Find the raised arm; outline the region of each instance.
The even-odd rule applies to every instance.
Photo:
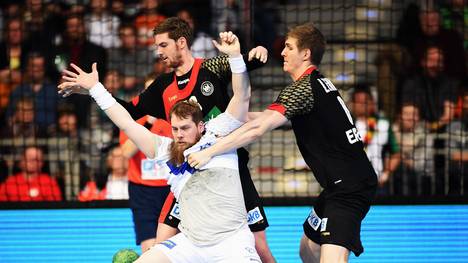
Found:
[[[240,52],[240,44],[237,36],[230,32],[223,32],[219,34],[221,43],[213,42],[214,46],[221,52],[227,54],[229,57],[229,62],[232,73],[232,81],[233,95],[226,109],[227,112],[240,121],[245,122],[247,119],[247,115],[249,106],[250,94],[250,84],[245,62]]]
[[[76,73],[66,70],[64,72],[63,79],[66,81],[59,85],[59,89],[64,90],[73,86],[78,86],[89,91],[89,93],[114,124],[120,128],[138,147],[144,154],[150,158],[154,158],[157,153],[155,152],[158,144],[160,143],[159,137],[153,134],[147,129],[133,120],[128,111],[117,102],[98,80],[97,63],[93,63],[91,73],[87,73],[77,66],[73,64],[70,65],[76,70]]]

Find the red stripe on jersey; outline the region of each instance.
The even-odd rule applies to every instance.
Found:
[[[168,196],[167,197],[161,210],[160,216],[158,220],[159,223],[164,223],[165,219],[170,212],[173,206],[173,203],[175,203],[174,196],[172,192],[169,192]]]
[[[310,75],[313,71],[317,69],[318,68],[314,66],[310,66],[312,67],[307,68],[297,80],[300,79],[306,75]]]
[[[271,110],[276,111],[283,115],[284,117],[286,110],[286,109],[283,105],[276,103],[272,103],[271,105],[266,108],[269,110]]]
[[[169,112],[173,105],[179,101],[188,98],[192,92],[194,88],[197,81],[199,70],[203,61],[203,59],[196,58],[193,66],[189,81],[185,88],[181,90],[179,89],[175,73],[174,74],[174,79],[172,83],[165,89],[162,96],[163,98],[166,116],[166,120],[170,122]]]
[[[136,106],[139,102],[139,96],[137,96],[133,98],[132,101],[131,101],[134,106]]]

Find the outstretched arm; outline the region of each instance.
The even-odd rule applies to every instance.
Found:
[[[197,169],[205,165],[212,157],[247,145],[255,141],[265,133],[274,129],[286,123],[287,122],[287,118],[278,112],[271,110],[265,110],[255,119],[246,123],[241,127],[219,141],[210,147],[202,151],[190,154],[188,161],[191,166],[197,168]]]
[[[93,63],[91,73],[87,73],[77,66],[73,64],[70,65],[75,69],[76,73],[66,70],[64,72],[63,79],[66,81],[59,85],[59,89],[63,90],[73,86],[78,86],[89,91],[89,93],[96,101],[101,108],[112,121],[116,125],[133,141],[144,154],[150,158],[154,158],[156,154],[156,150],[157,146],[160,142],[159,137],[156,136],[144,127],[134,121],[130,115],[111,95],[98,80],[97,63]],[[153,143],[156,137],[156,145]]]

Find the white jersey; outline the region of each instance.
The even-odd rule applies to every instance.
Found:
[[[180,209],[180,221],[179,228],[184,235],[195,244],[201,246],[207,246],[215,244],[232,235],[247,224],[247,217],[239,174],[237,154],[235,150],[212,158],[202,169],[196,170],[189,166],[187,162],[177,167],[169,162],[170,157],[169,152],[172,139],[160,137],[162,142],[157,150],[158,156],[155,160],[160,172],[165,173],[171,189],[179,203]],[[243,124],[228,113],[222,113],[205,125],[206,132],[198,142],[183,153],[186,157],[191,153],[200,151],[214,144],[219,138],[227,135]]]
[[[178,198],[183,187],[188,180],[195,171],[186,161],[181,165],[177,167],[169,162],[170,158],[170,146],[174,140],[168,137],[158,136],[161,142],[157,150],[157,157],[155,157],[155,165],[157,166],[158,176],[167,180],[176,199]],[[234,130],[240,127],[243,123],[238,120],[228,113],[226,112],[219,115],[206,123],[205,128],[206,132],[196,144],[183,152],[186,159],[189,154],[200,151],[213,145],[218,138],[228,135]],[[204,166],[199,170],[204,170],[210,168],[228,168],[238,170],[238,163],[237,154],[235,150],[221,155],[215,156]]]

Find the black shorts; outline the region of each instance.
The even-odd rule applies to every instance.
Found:
[[[156,237],[158,218],[161,212],[162,207],[167,196],[170,191],[170,187],[168,186],[155,187],[142,185],[129,182],[129,203],[132,213],[136,238],[136,244],[140,245],[142,241]]]
[[[320,194],[310,214],[305,221],[303,225],[304,233],[309,239],[318,244],[333,244],[345,247],[358,256],[363,252],[363,248],[360,237],[361,223],[367,213],[374,198],[376,190],[376,185],[374,179],[371,183],[360,183],[352,187],[345,189],[340,189],[337,187],[334,189],[326,189]]]
[[[248,214],[248,223],[252,232],[264,231],[269,225],[263,206],[262,201],[258,193],[252,180],[248,167],[249,153],[243,148],[238,150],[239,170],[245,204]],[[168,225],[173,227],[177,227],[179,222],[178,213],[178,207],[175,198],[169,196],[164,206],[159,222],[163,222]]]

